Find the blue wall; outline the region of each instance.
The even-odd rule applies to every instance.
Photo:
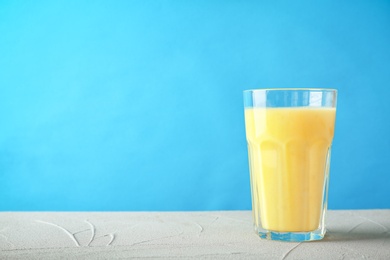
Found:
[[[265,87],[326,87],[339,89],[336,131],[332,156],[329,207],[333,209],[390,208],[389,170],[390,128],[390,1],[384,1],[297,1],[7,1],[1,0],[0,8],[0,210],[196,210],[251,209],[244,122],[242,90]]]

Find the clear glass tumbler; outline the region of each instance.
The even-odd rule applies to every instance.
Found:
[[[323,238],[326,232],[325,225],[325,216],[327,208],[327,201],[331,148],[334,132],[336,109],[337,91],[333,89],[305,89],[257,89],[244,91],[245,121],[250,173],[252,201],[252,209],[255,231],[262,238],[271,240],[294,241],[302,241],[319,240]]]

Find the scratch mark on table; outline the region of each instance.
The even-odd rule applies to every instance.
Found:
[[[365,221],[363,222],[362,222],[358,224],[357,224],[350,229],[349,230],[348,232],[347,230],[347,234],[351,233],[353,231],[359,227],[360,226],[366,223],[366,221]]]
[[[91,236],[90,240],[87,245],[87,246],[91,246],[90,245],[94,239],[95,237],[95,229],[96,229],[94,225],[90,222],[89,221],[87,218],[84,222],[85,222],[90,226]]]
[[[80,247],[80,243],[79,242],[74,235],[70,231],[63,227],[54,223],[39,220],[35,220],[36,222],[41,223],[48,225],[50,225],[55,227],[61,230],[75,243],[76,247]]]
[[[216,216],[215,219],[212,220],[210,224],[211,225],[215,223],[219,218],[219,216]]]
[[[107,242],[106,246],[110,246],[113,242],[115,239],[115,235],[114,233],[110,233],[97,237],[96,236],[96,228],[94,224],[92,223],[87,219],[83,221],[88,224],[90,228],[79,231],[73,233],[71,232],[67,229],[57,224],[50,222],[39,220],[35,220],[36,222],[41,223],[48,225],[54,226],[55,227],[62,231],[72,240],[76,247],[86,246],[87,247],[91,247],[91,244],[99,238],[108,237],[109,239],[108,244]],[[80,242],[75,235],[81,233],[85,232],[87,231],[91,232],[91,235],[89,240],[87,244],[83,245],[80,244]]]
[[[385,232],[385,233],[389,233],[389,227],[387,227],[378,222],[368,218],[360,216],[360,218],[365,219],[367,221],[377,225],[381,227]]]
[[[149,242],[154,241],[161,240],[163,239],[176,237],[181,235],[185,232],[181,231],[180,233],[173,235],[167,236],[156,238],[149,239],[137,242],[134,243],[129,246],[133,246]]]
[[[103,236],[109,236],[110,237],[110,241],[108,242],[107,246],[110,246],[114,240],[115,238],[115,234],[111,233],[113,234],[108,234]]]
[[[73,235],[74,235],[85,232],[90,231],[90,229],[87,229],[79,231],[73,233]]]
[[[298,244],[289,249],[282,257],[281,260],[287,259],[288,255],[299,246],[303,243],[298,243]]]
[[[201,234],[204,230],[203,226],[196,222],[193,223],[198,227],[199,227],[200,231],[198,235],[200,235],[200,232]]]

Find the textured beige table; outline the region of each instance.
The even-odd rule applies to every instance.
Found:
[[[66,212],[0,212],[0,259],[140,259],[204,258],[209,259],[390,259],[390,210],[371,210],[367,211],[328,211],[328,233],[323,241],[298,243],[269,241],[260,240],[252,230],[251,215],[249,211],[184,212]]]

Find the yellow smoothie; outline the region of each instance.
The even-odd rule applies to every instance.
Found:
[[[327,180],[328,168],[330,156],[330,149],[334,133],[335,116],[336,112],[335,108],[246,108],[245,113],[246,133],[248,145],[252,188],[252,202],[255,225],[259,228],[260,222],[263,229],[281,232],[306,232],[318,229],[320,222],[324,198],[324,188]]]

